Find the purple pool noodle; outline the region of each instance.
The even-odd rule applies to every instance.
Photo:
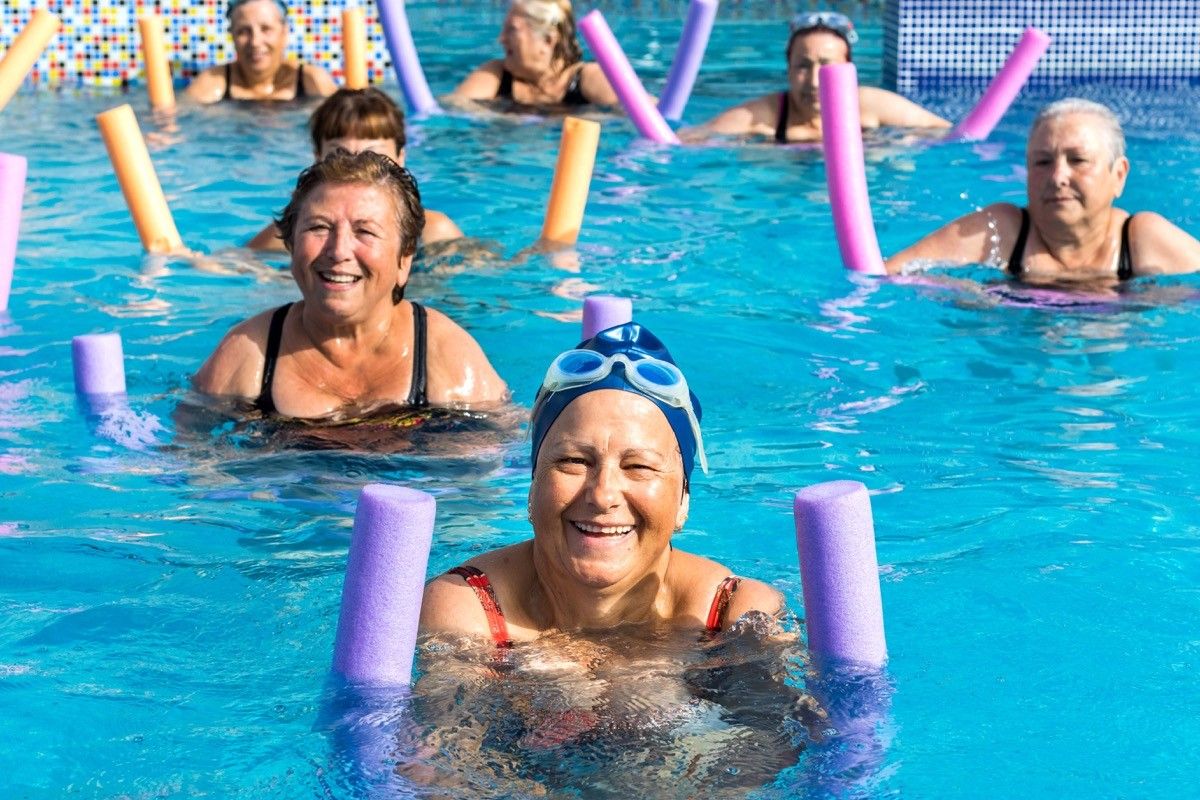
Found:
[[[402,686],[410,683],[425,578],[431,544],[436,505],[433,497],[421,491],[393,485],[371,484],[364,487],[359,497],[347,565],[334,653],[334,669],[352,683],[379,686]]]
[[[379,19],[398,79],[410,109],[415,115],[434,113],[440,109],[430,90],[419,60],[408,21],[403,0],[377,0]]]
[[[718,0],[691,0],[687,17],[665,86],[658,103],[658,109],[667,120],[677,120],[681,118],[700,68],[718,8]]]
[[[851,62],[820,66],[819,92],[826,174],[836,235],[844,266],[849,270],[869,274],[886,274],[874,226],[866,184],[856,67]]]
[[[72,339],[72,350],[76,393],[83,395],[109,395],[124,394],[126,390],[122,343],[119,333],[78,335]]]
[[[946,139],[964,139],[979,140],[987,138],[1017,96],[1051,42],[1050,36],[1036,28],[1027,28],[1004,64],[993,79],[976,105],[950,133]]]
[[[585,298],[583,310],[583,321],[582,340],[588,340],[600,331],[632,321],[632,301],[628,298],[604,295],[593,295]]]
[[[643,137],[659,143],[678,144],[679,140],[649,97],[600,11],[594,9],[578,22],[579,31],[593,52],[601,68],[633,123]]]
[[[19,234],[19,227],[27,169],[27,160],[22,156],[0,153],[0,312],[7,310]]]
[[[795,494],[794,515],[810,653],[819,661],[877,669],[885,663],[887,656],[870,499],[865,486],[855,481],[834,481],[809,486]]]

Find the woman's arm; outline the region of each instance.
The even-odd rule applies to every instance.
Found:
[[[1130,251],[1136,275],[1167,274],[1181,274],[1200,271],[1200,241],[1155,212],[1140,212],[1134,216],[1129,229]]]
[[[421,236],[421,242],[426,245],[455,239],[462,238],[464,234],[452,220],[446,214],[426,208],[426,223]]]
[[[600,66],[595,63],[587,63],[581,68],[580,83],[580,89],[584,97],[591,103],[603,105],[618,105],[619,99]]]
[[[878,87],[859,87],[861,123],[866,127],[888,126],[922,128],[949,128],[951,123],[900,95]]]
[[[486,100],[495,98],[499,89],[503,67],[503,60],[492,60],[478,67],[463,80],[450,95],[450,99],[465,100]]]
[[[332,76],[323,68],[315,64],[305,63],[302,75],[303,76],[305,93],[309,96],[315,96],[326,97],[334,93],[338,88]]]
[[[278,227],[272,222],[266,226],[250,240],[245,245],[248,249],[275,252],[286,252],[286,248],[279,234]]]
[[[212,104],[221,100],[225,92],[225,65],[207,68],[195,77],[188,86],[186,90],[187,95],[195,101],[204,104]]]
[[[916,261],[943,262],[948,266],[960,266],[970,264],[986,264],[1001,267],[1005,265],[1020,228],[1020,210],[1010,204],[998,203],[958,218],[890,257],[884,262],[888,274],[902,273],[906,266]]]
[[[681,136],[685,141],[694,140],[708,134],[733,135],[758,134],[772,134],[777,123],[779,95],[774,93],[741,104],[728,109],[709,121],[698,127],[681,131]]]
[[[476,340],[455,322],[435,309],[428,308],[429,335],[428,352],[428,398],[431,403],[439,405],[469,405],[507,400],[510,396],[506,384],[495,371]]]

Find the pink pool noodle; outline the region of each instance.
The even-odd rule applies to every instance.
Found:
[[[856,67],[851,62],[820,66],[819,91],[822,135],[827,181],[836,234],[844,266],[851,271],[881,275],[886,274],[874,226],[866,184]]]
[[[7,311],[19,234],[19,227],[27,169],[27,160],[22,156],[0,153],[0,312]]]
[[[124,394],[126,390],[122,343],[119,333],[78,335],[71,340],[76,393],[83,395],[105,395]]]
[[[626,112],[642,136],[658,143],[678,144],[679,140],[649,97],[600,11],[593,9],[578,22],[578,30],[588,44],[607,79],[612,86]]]
[[[436,505],[433,497],[421,491],[394,485],[369,484],[360,491],[349,552],[334,654],[334,669],[352,683],[379,686],[405,686],[410,684],[421,604],[432,537]]]
[[[410,109],[417,115],[438,112],[440,109],[429,88],[416,51],[403,0],[377,0],[379,19],[398,79]]]
[[[589,340],[599,332],[632,321],[632,301],[628,298],[604,295],[594,295],[584,298],[582,340]]]
[[[870,500],[865,485],[854,481],[833,481],[806,487],[795,494],[794,517],[810,651],[816,659],[839,664],[851,664],[872,669],[882,667],[887,658],[881,598]]]
[[[718,8],[718,0],[691,0],[687,17],[665,86],[658,103],[659,112],[668,120],[679,120],[688,101],[707,46]]]
[[[946,138],[978,140],[986,139],[1015,99],[1051,42],[1051,36],[1035,28],[1027,28],[1004,64],[993,79],[976,105]]]

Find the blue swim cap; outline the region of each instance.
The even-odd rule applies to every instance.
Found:
[[[586,393],[603,389],[617,389],[638,394],[652,401],[662,411],[675,435],[680,449],[686,481],[690,481],[698,449],[697,438],[687,411],[654,396],[638,385],[630,381],[623,363],[618,362],[611,365],[611,371],[592,382],[556,391],[548,391],[545,383],[539,390],[531,418],[532,464],[536,468],[537,458],[543,439],[555,420],[572,401]],[[664,344],[650,331],[639,324],[631,322],[601,331],[590,339],[580,343],[575,349],[593,351],[605,357],[621,354],[631,361],[654,359],[676,365]],[[687,395],[697,423],[701,417],[701,408],[697,397],[689,390]]]

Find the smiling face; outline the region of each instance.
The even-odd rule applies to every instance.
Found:
[[[652,572],[668,547],[672,533],[684,524],[688,511],[688,495],[684,493],[684,474],[678,444],[665,416],[655,404],[638,394],[607,388],[583,394],[568,405],[551,426],[539,450],[529,497],[535,539],[534,545],[553,577],[595,588],[633,585]]]
[[[1054,219],[1067,224],[1089,218],[1111,206],[1123,189],[1129,166],[1127,158],[1114,159],[1095,116],[1087,113],[1071,113],[1045,120],[1031,133],[1027,147],[1027,189],[1029,209],[1034,220]]]
[[[498,40],[505,51],[504,67],[514,74],[521,76],[536,76],[548,70],[554,59],[554,51],[558,36],[555,31],[543,32],[538,30],[532,21],[527,17],[514,10],[510,10],[506,17]]]
[[[381,307],[392,308],[392,288],[406,283],[413,256],[402,256],[402,243],[396,205],[387,189],[371,185],[353,183],[349,184],[323,184],[313,190],[298,211],[293,237],[291,270],[307,304],[330,318],[343,323],[362,322]]]
[[[404,149],[397,150],[395,139],[364,139],[349,137],[340,137],[322,141],[320,150],[316,155],[316,160],[320,160],[338,148],[344,149],[351,153],[370,151],[387,156],[401,166],[404,166]]]
[[[250,0],[235,8],[230,19],[230,31],[234,42],[237,62],[242,71],[252,75],[273,75],[281,64],[286,51],[287,27],[281,8],[272,0]]]
[[[826,30],[814,30],[799,35],[793,40],[788,56],[788,67],[789,89],[793,102],[802,108],[819,108],[819,69],[824,64],[846,63],[849,59],[849,49],[847,43],[838,35]]]

